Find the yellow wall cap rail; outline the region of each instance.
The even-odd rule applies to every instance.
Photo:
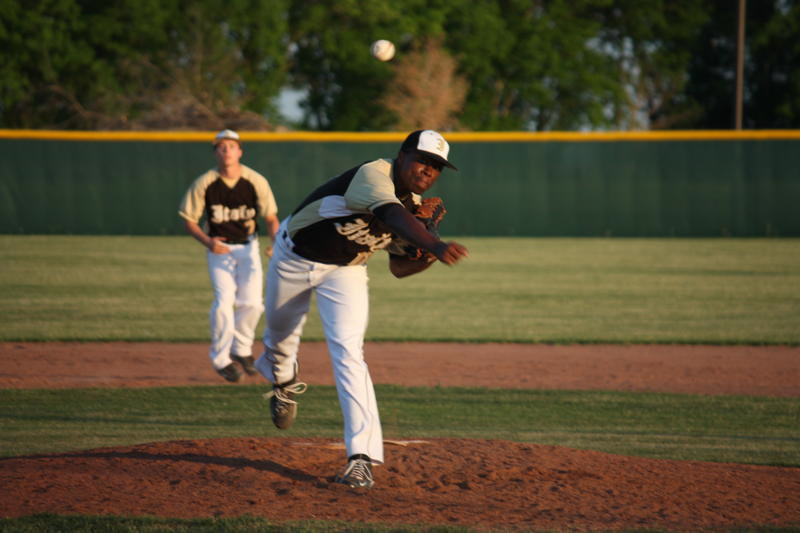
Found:
[[[666,131],[571,132],[528,132],[520,131],[498,132],[442,132],[450,142],[551,142],[558,141],[581,142],[713,140],[800,140],[800,130],[672,130]],[[19,139],[78,141],[132,141],[211,142],[217,131],[76,131],[58,130],[0,129],[0,139]],[[243,142],[401,142],[408,132],[315,132],[305,131],[283,132],[239,131]]]

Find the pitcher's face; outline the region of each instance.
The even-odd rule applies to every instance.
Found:
[[[400,193],[412,192],[418,194],[422,194],[428,190],[434,185],[442,171],[443,165],[439,162],[423,154],[400,152],[397,161],[397,166],[396,187]]]

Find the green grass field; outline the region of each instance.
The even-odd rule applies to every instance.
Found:
[[[600,342],[623,343],[800,344],[800,239],[595,239],[465,238],[472,257],[453,268],[437,264],[423,274],[399,280],[389,275],[384,252],[370,261],[371,310],[368,340],[471,341],[583,343]],[[0,236],[0,341],[78,340],[83,341],[206,341],[211,294],[203,249],[189,237],[4,236]],[[316,311],[311,313],[304,340],[321,340],[322,335]]]
[[[399,281],[390,276],[383,253],[370,262],[371,314],[368,340],[556,342],[800,344],[800,239],[538,239],[472,238],[460,239],[471,249],[471,258],[452,269],[439,264],[423,274]],[[377,391],[386,438],[423,437],[498,438],[668,459],[718,461],[800,467],[800,398],[573,391],[507,390],[378,386]],[[202,248],[188,237],[5,236],[0,238],[0,341],[207,341],[207,310],[211,296]],[[278,435],[265,415],[257,386],[131,389],[0,390],[0,456],[47,453],[175,439]],[[177,520],[39,516],[0,521],[0,531],[327,531],[421,531],[417,529],[367,527],[315,522],[273,526],[259,519],[181,521]],[[340,438],[341,420],[333,387],[314,387],[303,397],[303,416],[288,435]],[[318,318],[312,312],[304,339],[322,339]],[[438,528],[425,531],[467,531],[461,528]],[[790,527],[757,530],[798,531]]]
[[[380,385],[376,387],[385,438],[398,439],[427,437],[488,438],[529,442],[664,459],[716,461],[800,467],[800,398],[779,398],[589,391],[504,390],[481,388],[423,388]],[[59,452],[180,439],[261,436],[284,436],[341,438],[341,419],[334,386],[314,386],[303,396],[302,415],[290,431],[275,430],[267,414],[266,402],[261,399],[264,386],[204,386],[192,387],[133,389],[0,390],[0,418],[4,430],[0,436],[0,456]]]

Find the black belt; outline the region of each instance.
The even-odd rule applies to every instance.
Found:
[[[224,241],[224,244],[240,245],[244,245],[248,244],[254,240],[256,239],[247,239],[245,240],[228,240]]]

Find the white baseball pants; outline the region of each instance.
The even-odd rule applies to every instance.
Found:
[[[344,438],[347,456],[366,453],[376,464],[384,461],[382,433],[374,388],[363,354],[363,345],[368,319],[368,281],[366,265],[338,266],[310,261],[292,253],[289,238],[281,227],[267,274],[266,307],[266,326],[263,340],[265,349],[263,354],[256,362],[256,367],[266,379],[274,383],[285,383],[295,378],[298,367],[297,357],[302,330],[309,309],[312,292],[316,294],[316,300],[331,360],[344,426]]]
[[[209,356],[215,369],[223,368],[232,362],[230,353],[241,356],[251,356],[256,327],[264,309],[263,300],[263,273],[258,240],[254,239],[247,244],[235,244],[227,245],[231,251],[226,254],[217,254],[207,251],[208,269],[214,296],[210,311],[210,322],[211,342]]]

